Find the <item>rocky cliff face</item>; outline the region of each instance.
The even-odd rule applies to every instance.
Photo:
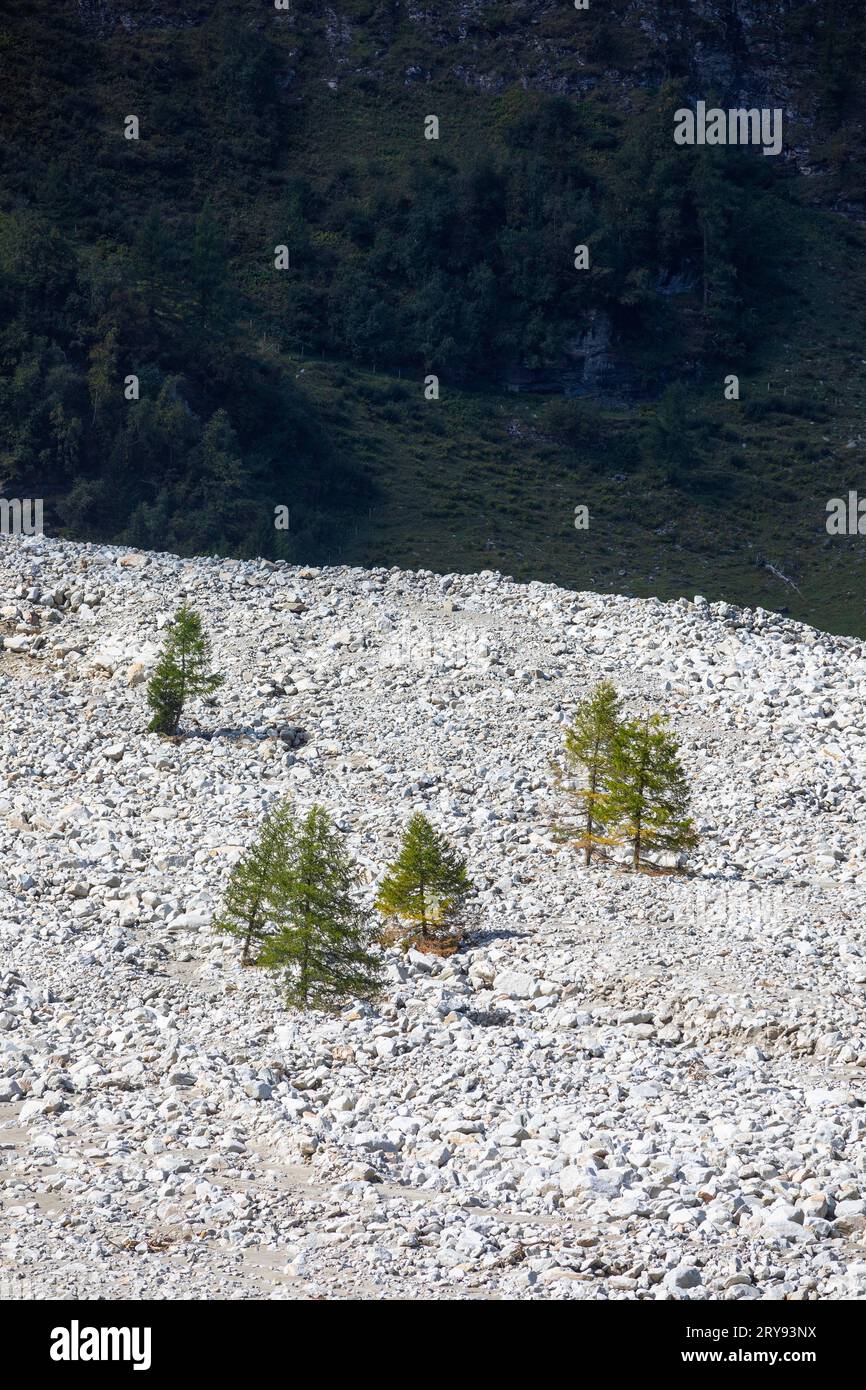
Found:
[[[584,324],[566,344],[562,358],[540,367],[515,366],[506,374],[503,384],[509,391],[542,394],[564,394],[568,396],[609,396],[620,400],[636,393],[635,376],[630,364],[618,348],[610,316],[602,310],[593,310],[586,314]]]
[[[543,91],[578,96],[602,82],[621,81],[625,87],[654,82],[673,74],[689,76],[703,92],[716,88],[723,96],[763,103],[792,101],[810,84],[819,47],[831,24],[850,36],[857,10],[848,4],[818,4],[810,0],[596,0],[586,12],[572,10],[560,0],[536,0],[510,5],[493,0],[447,0],[430,6],[407,1],[319,4],[319,0],[292,0],[291,7],[272,16],[282,30],[322,39],[337,78],[345,65],[355,71],[353,48],[360,36],[375,43],[375,54],[364,69],[388,78],[400,74],[409,82],[450,75],[483,91],[499,90],[514,79]],[[76,0],[77,13],[87,27],[98,34],[200,24],[212,16],[213,6],[189,0]],[[259,4],[238,0],[229,9],[261,24],[268,18]],[[407,52],[413,40],[424,45],[426,60],[400,63],[393,51]]]
[[[513,29],[502,28],[503,6],[480,1],[450,14],[448,5],[406,15],[418,26],[431,26],[437,45],[458,48],[466,71],[483,81],[485,46],[495,39],[507,44],[525,79],[551,91],[579,95],[597,76],[581,70],[596,64],[603,42],[610,43],[619,56],[604,69],[638,81],[652,81],[673,71],[688,72],[703,86],[715,86],[730,94],[778,95],[789,88],[793,61],[788,21],[792,12],[810,5],[740,3],[736,0],[669,0],[664,3],[620,0],[588,12],[564,12],[561,4],[544,3],[513,7]],[[571,57],[578,59],[569,72]]]

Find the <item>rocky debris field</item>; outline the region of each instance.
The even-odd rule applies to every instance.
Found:
[[[0,1294],[28,1298],[834,1299],[866,1296],[866,735],[866,648],[766,613],[715,603],[641,601],[511,582],[508,578],[195,560],[32,538],[0,541]],[[422,810],[464,850],[479,891],[480,925],[467,947],[448,959],[390,949],[383,998],[333,1015],[287,1013],[274,978],[239,966],[236,942],[210,930],[230,868],[273,799],[289,795],[301,810],[320,800],[345,834],[369,898],[412,810]],[[614,866],[585,869],[551,831],[560,806],[550,769],[576,702],[603,676],[621,688],[627,713],[665,712],[682,746],[703,842],[684,875],[635,876]],[[168,620],[184,598],[201,612],[227,683],[208,703],[192,706],[179,740],[147,734],[146,684]]]

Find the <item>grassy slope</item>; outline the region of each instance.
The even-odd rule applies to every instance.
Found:
[[[403,397],[383,371],[283,354],[281,365],[320,407],[337,441],[364,464],[378,488],[374,505],[342,526],[331,559],[342,562],[417,565],[439,570],[497,568],[518,576],[638,594],[692,594],[788,609],[794,615],[838,631],[866,633],[863,584],[866,541],[826,537],[825,501],[866,483],[863,466],[863,362],[866,310],[860,290],[865,234],[852,223],[809,207],[818,185],[803,183],[801,216],[779,245],[791,298],[767,328],[763,360],[741,370],[743,401],[724,403],[720,383],[689,389],[696,413],[695,446],[705,460],[693,487],[672,487],[644,456],[642,440],[652,406],[609,410],[603,446],[585,457],[566,450],[544,434],[543,402],[531,397],[459,389],[446,383],[440,402],[424,402],[421,381],[402,382]],[[119,203],[143,213],[154,195],[191,213],[213,191],[237,249],[233,267],[239,283],[251,288],[265,248],[279,238],[272,207],[286,176],[300,172],[325,188],[337,164],[354,165],[366,180],[372,160],[379,180],[399,187],[411,160],[427,157],[431,147],[419,137],[423,115],[436,111],[443,126],[438,149],[459,161],[486,147],[496,149],[503,125],[534,99],[515,82],[493,97],[448,78],[414,86],[396,83],[365,93],[354,84],[331,91],[323,78],[328,65],[313,55],[279,115],[285,122],[285,147],[268,170],[252,169],[215,187],[223,156],[202,130],[193,136],[197,162],[173,162],[172,141],[155,132],[147,148],[120,143],[110,165]],[[91,122],[105,140],[122,112],[145,109],[154,95],[177,100],[171,81],[155,82],[162,52],[176,40],[171,30],[147,30],[130,39],[120,32],[105,42],[102,65],[90,74],[85,98],[72,99],[77,119],[68,138],[78,140]],[[394,69],[434,57],[415,32],[399,39],[387,58]],[[823,407],[822,418],[764,409],[763,402],[784,401],[787,396]],[[250,350],[272,357],[277,351],[252,317]],[[352,41],[350,69],[363,65],[367,40],[362,26]],[[579,502],[591,507],[590,532],[575,531],[572,511]],[[761,556],[797,581],[798,593],[760,565]],[[21,116],[40,130],[37,102]]]
[[[405,400],[388,400],[391,375],[325,361],[295,360],[302,384],[378,483],[379,503],[347,528],[334,560],[423,566],[437,570],[497,568],[517,576],[644,595],[708,593],[708,597],[790,610],[792,615],[839,632],[866,633],[866,539],[828,538],[824,525],[827,499],[866,484],[863,473],[866,391],[861,352],[866,339],[866,310],[860,290],[866,233],[840,217],[810,209],[806,186],[795,230],[779,240],[789,298],[766,329],[764,353],[741,374],[741,402],[724,402],[721,382],[689,391],[704,431],[696,445],[707,461],[694,487],[672,488],[650,463],[621,463],[640,443],[652,406],[606,410],[607,436],[603,449],[583,458],[544,436],[543,399],[493,392],[475,393],[446,386],[438,403],[424,401],[421,380],[403,381]],[[495,149],[499,129],[530,98],[516,88],[486,99],[450,85],[365,99],[324,90],[307,95],[295,167],[315,180],[332,167],[332,150],[361,170],[369,158],[398,178],[410,159],[426,155],[417,133],[426,111],[439,113],[443,135],[439,148],[458,159],[483,145]],[[575,531],[572,512],[579,502],[590,506],[591,530]],[[762,566],[765,559],[798,585],[794,590]],[[800,414],[770,408],[791,400]]]

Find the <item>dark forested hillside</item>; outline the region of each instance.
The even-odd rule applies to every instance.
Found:
[[[866,18],[855,1],[607,0],[580,12],[563,0],[518,4],[380,2],[122,0],[23,0],[0,17],[0,492],[45,497],[49,530],[170,550],[470,568],[646,593],[695,592],[778,607],[846,631],[863,631],[865,538],[827,536],[825,502],[866,484],[863,467],[866,163],[863,133]],[[786,142],[778,159],[738,146],[683,149],[673,142],[673,113],[698,101],[782,109]],[[589,529],[574,530],[576,505],[589,507]],[[288,507],[289,529],[274,529],[276,506]],[[739,378],[740,400],[725,398],[731,374]]]

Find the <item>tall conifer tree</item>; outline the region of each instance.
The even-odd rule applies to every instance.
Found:
[[[175,615],[174,623],[168,634],[165,647],[149,684],[147,694],[148,705],[154,712],[148,731],[169,735],[176,734],[185,703],[189,698],[209,694],[223,683],[224,676],[210,672],[210,643],[203,630],[200,616],[184,604]]]
[[[283,802],[266,814],[258,837],[237,862],[230,876],[222,910],[214,923],[215,927],[239,938],[242,942],[241,964],[250,964],[253,945],[260,952],[269,935],[275,931],[281,908],[277,887],[280,877],[292,857],[297,834],[297,827],[288,802]]]
[[[608,790],[613,741],[619,722],[619,700],[613,683],[602,680],[587,699],[578,706],[573,722],[565,737],[564,767],[556,766],[559,783],[580,808],[581,833],[575,847],[583,850],[585,866],[589,867],[594,849],[608,842],[603,834],[602,812]],[[560,838],[572,838],[571,831],[559,830]],[[584,783],[577,787],[564,785],[578,778]]]
[[[698,836],[688,812],[689,793],[676,742],[660,716],[654,715],[623,724],[614,736],[608,789],[599,813],[607,825],[616,827],[618,835],[632,845],[632,866],[637,870],[643,866],[645,855],[664,851],[676,853],[691,849],[698,843]]]
[[[422,813],[411,816],[397,859],[389,866],[378,893],[376,907],[386,915],[400,917],[419,926],[423,939],[447,934],[457,926],[460,914],[473,887],[467,873],[465,859],[431,823]]]
[[[279,929],[264,941],[257,963],[283,973],[288,1004],[298,1007],[331,1008],[351,997],[369,997],[379,988],[380,966],[371,949],[374,938],[368,919],[353,897],[358,875],[339,834],[322,806],[314,805],[296,829],[288,860],[276,870],[273,891]]]

